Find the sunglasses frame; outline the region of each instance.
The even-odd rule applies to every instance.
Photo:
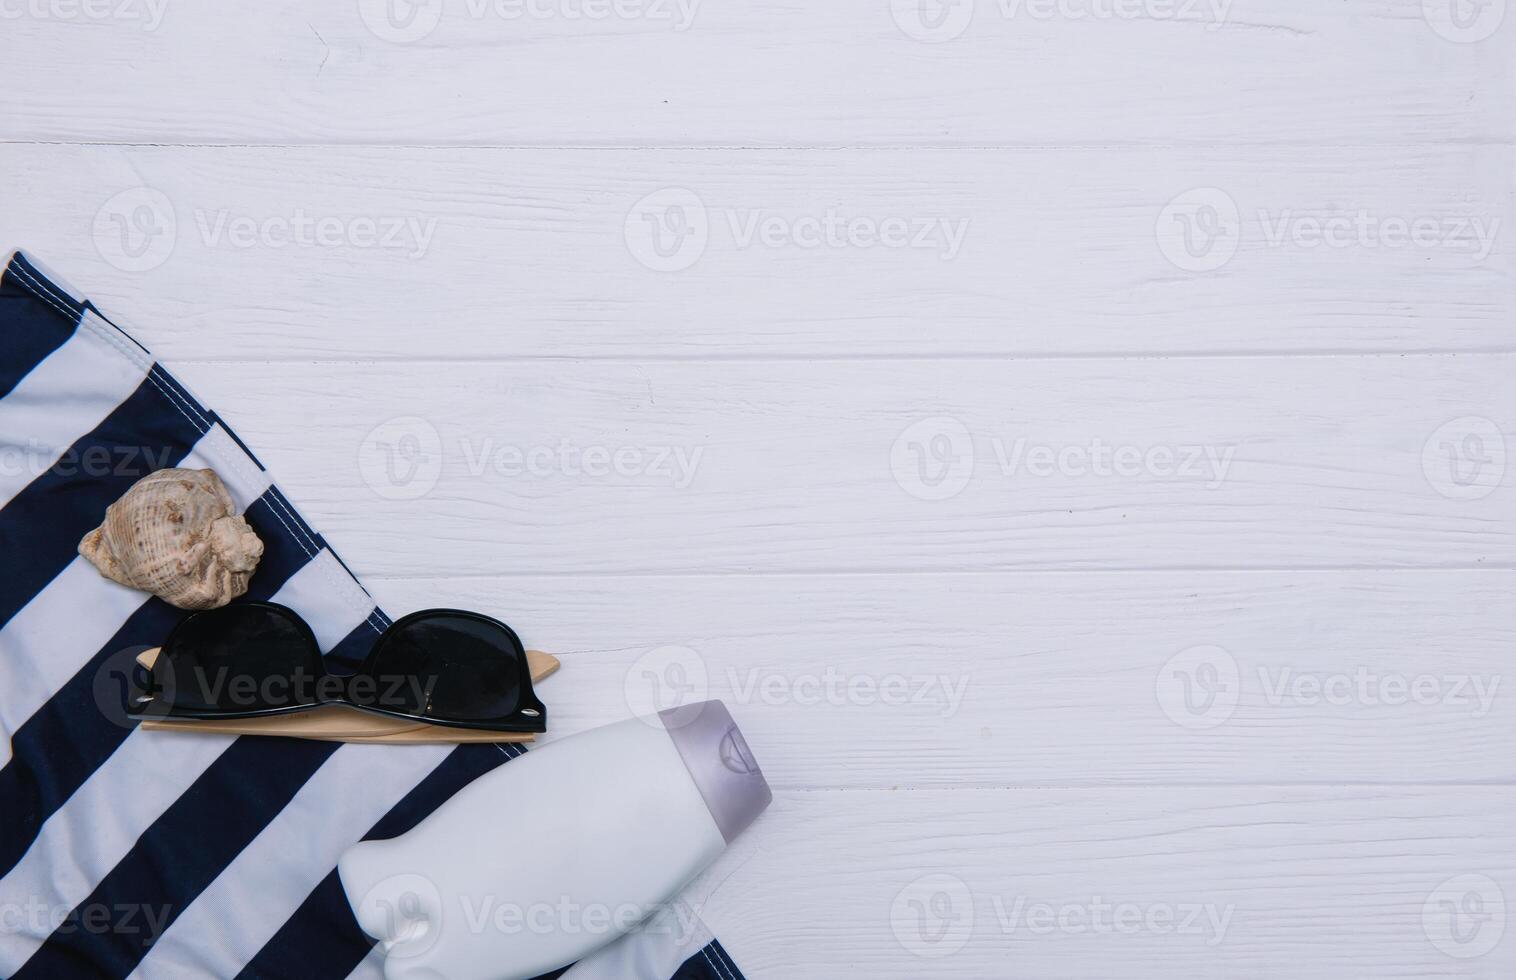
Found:
[[[478,612],[448,608],[429,608],[405,615],[384,630],[353,675],[330,674],[312,628],[296,611],[279,603],[252,600],[209,610],[196,611],[181,619],[169,632],[152,667],[141,667],[147,678],[145,686],[133,679],[128,690],[127,717],[137,721],[208,720],[271,717],[337,704],[373,714],[434,725],[472,730],[538,734],[546,731],[546,709],[534,691],[525,647],[513,629],[505,623]],[[173,644],[181,629],[198,617],[231,608],[261,608],[281,617],[298,628],[310,657],[313,680],[332,679],[343,693],[336,696],[319,696],[312,701],[242,710],[178,707],[155,696],[163,689],[154,674],[165,665],[172,671]],[[367,670],[388,639],[416,621],[436,616],[460,618],[498,628],[509,642],[516,661],[518,701],[509,717],[481,720],[459,720],[415,713],[359,702],[348,696],[354,678],[378,678]]]

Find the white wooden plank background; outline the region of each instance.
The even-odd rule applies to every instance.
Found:
[[[419,6],[416,41],[390,29],[382,1],[316,7],[287,0],[236,10],[172,3],[156,21],[149,1],[117,3],[118,17],[11,18],[5,44],[29,75],[0,93],[5,137],[75,141],[551,145],[916,145],[1219,144],[1400,145],[1427,140],[1509,140],[1515,74],[1499,37],[1482,44],[1455,44],[1431,29],[1419,0],[1362,0],[1327,5],[1310,0],[1064,0],[990,0],[921,8],[896,0],[748,3],[725,0],[622,0],[631,17],[572,18],[580,0],[525,3],[451,0]],[[906,30],[945,41],[918,42]]]
[[[1514,293],[1510,279],[1513,156],[1505,144],[1379,148],[1029,149],[808,151],[267,148],[16,146],[7,211],[38,233],[35,247],[97,284],[101,301],[138,326],[165,358],[258,359],[445,356],[455,359],[534,356],[661,357],[1317,352],[1489,350],[1509,348]],[[1210,275],[1189,275],[1164,256],[1156,233],[1170,199],[1199,187],[1217,187],[1235,203],[1241,227],[1234,258]],[[707,234],[703,250],[691,240],[686,269],[658,273],[638,261],[650,239],[626,217],[641,199],[674,187],[695,196]],[[905,220],[932,230],[920,248],[765,246],[758,222],[824,220],[830,210],[841,220]],[[133,275],[105,263],[91,236],[98,216],[122,210],[119,197],[145,185],[162,196],[146,199],[162,229],[162,264]],[[1361,212],[1374,221],[1432,219],[1448,234],[1435,245],[1332,247],[1295,237],[1300,223]],[[279,225],[299,217],[414,222],[388,246],[275,244],[295,237]],[[269,228],[240,239],[234,227]]]
[[[677,695],[731,701],[778,791],[774,808],[691,892],[750,977],[1506,977],[1516,972],[1516,943],[1495,913],[1516,892],[1510,663],[1516,542],[1505,446],[1516,423],[1513,387],[1513,40],[1503,8],[1427,0],[1044,1],[628,4],[602,18],[569,0],[531,7],[448,0],[414,6],[412,38],[378,4],[15,6],[0,26],[0,244],[28,247],[93,295],[241,431],[392,612],[449,602],[500,614],[566,665],[542,690],[564,735]],[[1145,459],[1127,472],[1089,472],[1099,446]],[[1101,902],[1142,917],[1135,929],[1090,924]],[[878,243],[889,221],[926,232],[919,248]],[[841,239],[806,244],[829,217],[842,223]]]

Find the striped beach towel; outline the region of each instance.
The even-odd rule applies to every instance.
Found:
[[[266,546],[248,596],[289,605],[310,622],[326,655],[358,662],[390,620],[226,425],[90,303],[18,252],[0,275],[0,813],[0,978],[379,978],[379,957],[354,921],[334,870],[339,853],[358,839],[391,837],[408,830],[460,788],[523,751],[510,744],[387,746],[143,731],[124,717],[120,691],[133,649],[159,642],[182,612],[106,579],[75,552],[79,540],[133,482],[166,466],[211,467],[222,477]],[[666,927],[638,931],[563,973],[566,980],[740,980],[738,968],[692,915],[665,913]]]

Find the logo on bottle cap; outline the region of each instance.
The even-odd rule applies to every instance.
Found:
[[[729,770],[740,775],[752,775],[760,771],[737,727],[733,724],[722,739],[719,748],[721,762]]]

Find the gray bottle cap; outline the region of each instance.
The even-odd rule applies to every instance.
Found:
[[[658,714],[728,845],[754,821],[772,800],[772,792],[740,731],[722,701],[711,700],[663,710]]]

